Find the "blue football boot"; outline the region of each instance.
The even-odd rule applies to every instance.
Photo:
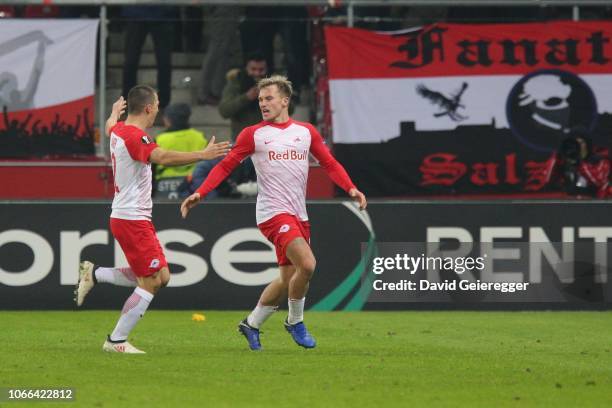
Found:
[[[292,325],[285,321],[284,324],[285,328],[291,335],[294,341],[300,346],[307,348],[313,348],[317,345],[315,339],[311,336],[303,322],[300,322]]]
[[[251,350],[258,351],[262,348],[259,337],[260,333],[259,329],[254,328],[248,324],[247,319],[243,319],[238,326],[238,331],[247,339],[249,346]]]

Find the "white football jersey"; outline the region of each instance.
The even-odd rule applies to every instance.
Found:
[[[210,173],[204,183],[197,190],[202,198],[215,188],[246,157],[251,156],[257,174],[258,192],[256,210],[257,225],[263,223],[276,215],[284,213],[295,215],[302,221],[308,220],[305,201],[309,166],[309,153],[311,153],[327,171],[333,181],[347,192],[354,186],[345,170],[332,156],[319,133],[311,124],[290,120],[284,123],[278,124],[264,121],[256,125],[245,128],[240,134],[233,149]]]
[[[256,211],[257,225],[281,213],[295,214],[300,220],[306,221],[308,218],[305,201],[307,183],[309,168],[309,153],[311,142],[311,135],[309,129],[303,125],[292,122],[287,127],[271,124],[253,128],[252,135],[254,147],[251,157],[257,174],[258,192]]]
[[[147,134],[140,128],[119,122],[111,129],[110,148],[114,179],[114,188],[115,192],[113,201],[111,217],[130,220],[150,220],[152,216],[152,173],[149,158],[150,154],[157,146]]]

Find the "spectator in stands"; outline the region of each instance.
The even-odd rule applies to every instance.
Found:
[[[185,52],[192,53],[197,53],[201,51],[202,45],[203,17],[203,8],[200,6],[187,6],[182,8],[181,28],[182,36],[183,44],[180,49]]]
[[[201,73],[201,83],[198,93],[198,104],[218,105],[226,82],[225,75],[231,67],[239,66],[240,50],[240,46],[238,33],[239,21],[243,8],[236,6],[212,6],[210,17],[205,21],[209,26],[210,39],[207,52],[202,64]]]
[[[557,181],[561,183],[568,194],[592,196],[599,198],[605,198],[612,195],[612,188],[610,184],[610,162],[607,150],[592,147],[590,139],[585,131],[574,130],[570,136],[562,141],[559,151],[555,159],[555,174]]]
[[[178,188],[179,198],[185,198],[194,193],[197,189],[204,181],[210,172],[221,160],[219,159],[215,159],[209,160],[198,162],[191,175],[187,176]],[[203,199],[208,200],[221,197],[226,198],[240,198],[241,196],[233,179],[227,178],[214,190]]]
[[[231,120],[231,138],[233,142],[243,128],[259,123],[262,119],[258,99],[259,91],[256,85],[258,81],[266,76],[268,72],[268,66],[264,55],[258,52],[247,55],[245,67],[241,69],[234,69],[229,71],[226,76],[227,82],[223,90],[222,99],[219,105],[219,111],[222,116]],[[232,175],[237,185],[256,180],[256,173],[252,162],[250,158],[244,161]]]
[[[231,120],[231,137],[233,142],[243,128],[256,124],[262,120],[258,99],[259,92],[256,85],[258,81],[266,76],[268,72],[268,67],[265,57],[260,52],[255,52],[246,56],[246,63],[244,68],[240,69],[233,69],[227,72],[226,78],[227,82],[223,90],[222,97],[219,107],[220,114],[225,118]]]
[[[176,7],[160,6],[127,6],[122,9],[122,17],[127,19],[125,31],[125,39],[123,79],[123,95],[127,95],[129,90],[137,84],[137,75],[142,48],[148,33],[152,35],[157,65],[157,87],[159,91],[159,104],[161,111],[169,104],[171,97],[171,54],[174,43],[174,23],[179,17]]]
[[[162,133],[157,136],[156,141],[159,147],[171,150],[187,152],[203,150],[208,144],[203,133],[191,127],[189,121],[191,114],[191,109],[188,104],[180,103],[168,105],[163,114],[163,122],[167,129]],[[185,176],[190,175],[195,167],[195,163],[190,165],[168,167],[157,165],[155,169],[156,196],[167,196],[176,191],[177,187],[183,180]]]
[[[275,67],[274,52],[274,39],[277,33],[282,37],[284,59],[285,57],[288,78],[293,84],[294,93],[293,100],[299,102],[299,94],[303,86],[307,84],[309,76],[309,68],[311,64],[309,52],[308,29],[307,31],[308,12],[306,7],[280,5],[273,7],[252,6],[246,7],[245,18],[240,27],[241,39],[243,52],[247,55],[255,51],[261,52],[266,60],[270,72],[277,72],[279,67]]]

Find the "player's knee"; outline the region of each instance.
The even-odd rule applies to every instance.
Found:
[[[310,279],[314,273],[316,266],[316,261],[313,256],[305,259],[300,262],[300,266],[299,268],[300,272]]]
[[[152,281],[152,286],[151,288],[154,294],[157,294],[158,292],[162,286],[161,281],[161,279],[158,279],[153,282]]]
[[[139,286],[148,292],[154,295],[156,295],[159,290],[161,286],[160,282],[150,279],[149,280],[145,282],[140,284]]]
[[[289,279],[285,279],[285,278],[281,276],[278,280],[278,284],[279,284],[281,290],[287,290],[289,285]]]
[[[161,274],[158,275],[153,277],[149,280],[147,287],[148,286],[150,290],[153,294],[157,294],[157,293],[163,285],[163,280]]]

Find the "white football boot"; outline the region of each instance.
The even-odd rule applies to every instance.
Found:
[[[138,349],[126,341],[118,343],[109,342],[107,338],[104,344],[102,349],[106,352],[116,353],[137,354],[147,354],[143,351]]]
[[[82,305],[86,296],[94,286],[94,279],[93,275],[94,271],[94,263],[87,261],[82,261],[79,266],[79,279],[77,287],[75,291],[76,298],[75,299],[78,307]]]

